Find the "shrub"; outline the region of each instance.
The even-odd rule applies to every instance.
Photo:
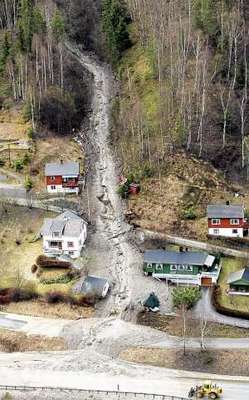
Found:
[[[31,271],[33,274],[37,272],[38,268],[39,267],[35,264],[33,264],[31,268]]]
[[[43,284],[48,284],[46,285],[60,283],[66,284],[70,282],[75,279],[80,277],[80,272],[78,271],[68,271],[67,273],[57,277],[49,279],[42,279],[39,281]]]
[[[59,260],[41,255],[36,259],[36,263],[39,267],[46,268],[60,268],[69,269],[73,266],[72,265],[70,262],[64,261]]]
[[[129,189],[129,185],[126,183],[125,183],[121,185],[120,184],[117,190],[117,192],[121,197],[122,199],[126,199],[128,196]]]
[[[66,300],[66,296],[61,292],[50,292],[46,294],[46,299],[47,303],[51,304],[55,304],[63,302],[67,301]]]
[[[31,162],[31,158],[29,154],[26,153],[24,156],[22,161],[23,165],[27,165]]]
[[[34,136],[34,132],[33,128],[30,127],[27,131],[27,135],[30,140],[33,140]]]
[[[22,169],[23,171],[24,165],[22,160],[15,160],[13,164],[14,167],[17,172],[21,171]]]
[[[27,191],[30,191],[33,187],[33,182],[30,177],[27,177],[25,180],[24,186]]]
[[[28,301],[38,297],[37,293],[33,290],[28,290],[17,288],[5,288],[7,289],[2,289],[0,292],[0,303],[1,305],[8,304],[11,302],[15,302]]]
[[[192,220],[196,219],[197,215],[196,216],[196,212],[193,207],[191,207],[183,211],[183,218],[188,220]]]

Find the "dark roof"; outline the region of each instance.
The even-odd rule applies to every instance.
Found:
[[[245,267],[244,269],[237,271],[234,272],[229,275],[227,282],[228,284],[235,283],[240,280],[242,279],[249,282],[249,267]]]
[[[108,280],[104,278],[101,278],[93,276],[87,276],[83,281],[80,287],[79,288],[80,293],[83,294],[91,295],[99,297],[102,297],[102,294],[106,284],[110,285],[109,284]]]
[[[242,205],[209,205],[207,208],[207,214],[208,218],[244,218],[244,209]]]
[[[207,253],[201,252],[179,252],[159,250],[147,250],[144,254],[144,262],[149,263],[175,264],[204,265],[206,260],[209,255]]]
[[[59,163],[50,163],[46,164],[45,169],[45,176],[78,176],[79,174],[80,167],[78,162],[61,162]]]

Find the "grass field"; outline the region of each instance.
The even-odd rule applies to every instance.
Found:
[[[221,288],[221,294],[219,298],[219,302],[222,306],[233,309],[243,311],[249,312],[249,297],[243,296],[229,296],[227,293],[228,287],[227,280],[230,273],[239,270],[248,265],[247,260],[243,259],[229,258],[222,258],[222,268],[221,273],[219,279],[219,284]]]

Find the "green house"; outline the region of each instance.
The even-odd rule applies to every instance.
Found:
[[[248,292],[249,294],[249,267],[247,267],[243,269],[232,273],[229,276],[227,282],[229,285],[230,290],[233,292]]]
[[[215,257],[204,252],[183,251],[179,252],[160,250],[149,250],[144,252],[144,261],[143,270],[145,274],[161,279],[166,279],[166,280],[174,283],[204,286],[211,286],[216,283],[220,272],[220,267]]]

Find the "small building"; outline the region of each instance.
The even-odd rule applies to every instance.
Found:
[[[212,255],[202,252],[183,251],[179,252],[160,250],[149,250],[144,252],[144,264],[143,269],[145,274],[161,279],[165,279],[169,282],[178,284],[191,285],[205,286],[209,287],[213,285],[217,282],[220,271],[219,261]]]
[[[238,271],[232,272],[229,276],[227,282],[229,286],[229,290],[231,294],[245,294],[249,295],[249,267],[246,267]]]
[[[80,165],[78,162],[65,162],[61,161],[60,163],[50,163],[46,164],[45,169],[46,185],[48,193],[74,193],[79,194]]]
[[[74,291],[83,295],[88,296],[99,299],[104,298],[105,298],[109,290],[110,286],[110,285],[107,279],[89,275],[78,282],[77,283],[74,288]]]
[[[238,237],[242,238],[244,235],[244,231],[248,230],[247,223],[244,218],[244,207],[241,205],[232,205],[229,204],[225,205],[210,205],[207,207],[208,229],[209,235],[227,237]]]
[[[80,255],[86,239],[87,237],[87,222],[76,214],[70,211],[66,211],[53,219],[45,219],[43,225],[41,229],[40,234],[43,239],[43,249],[44,255],[54,257],[63,255],[67,255],[73,258],[78,258]]]

